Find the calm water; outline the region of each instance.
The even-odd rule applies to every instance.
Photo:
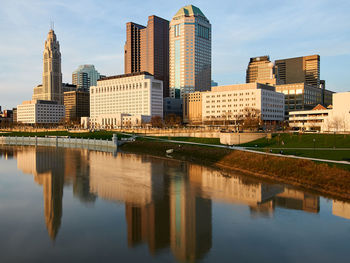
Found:
[[[268,184],[231,173],[224,172],[193,164],[129,154],[114,154],[83,150],[24,147],[2,147],[0,151],[0,262],[197,262],[349,262],[350,250],[350,203],[327,199],[285,186]]]

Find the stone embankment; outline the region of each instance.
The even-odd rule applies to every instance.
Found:
[[[79,138],[74,138],[54,136],[48,137],[10,137],[0,136],[0,145],[11,145],[34,146],[49,146],[58,147],[75,148],[79,148],[95,150],[103,150],[110,151],[117,150],[117,147],[123,143],[118,141],[117,137],[118,136],[114,135],[112,140],[83,139]]]

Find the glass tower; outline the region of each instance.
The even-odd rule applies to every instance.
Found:
[[[183,94],[198,91],[210,90],[211,84],[211,25],[200,9],[192,5],[181,8],[170,21],[169,40],[169,70],[170,76],[169,91],[170,97],[177,98],[182,98]]]

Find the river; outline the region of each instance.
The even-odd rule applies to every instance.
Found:
[[[222,171],[195,164],[140,155],[47,147],[0,147],[0,262],[232,262],[348,262],[350,234],[350,203],[330,199],[287,186],[268,183],[237,173]]]

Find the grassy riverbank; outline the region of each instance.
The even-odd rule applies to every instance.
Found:
[[[174,149],[173,155],[171,153],[171,158],[217,167],[245,172],[254,176],[292,185],[340,198],[350,199],[350,171],[322,163],[317,163],[307,160],[292,159],[281,157],[269,156],[246,152],[210,147],[191,145],[181,145],[173,143],[142,140],[138,140],[132,143],[128,143],[122,146],[122,150],[126,152],[141,153],[163,157],[167,157],[165,153],[166,149]]]
[[[254,149],[262,151],[268,151],[270,150],[274,153],[278,153],[282,150],[284,154],[306,157],[343,161],[350,161],[350,135],[338,134],[286,134],[277,134],[273,135],[272,139],[263,138],[247,143],[240,145],[244,147],[254,147]]]

